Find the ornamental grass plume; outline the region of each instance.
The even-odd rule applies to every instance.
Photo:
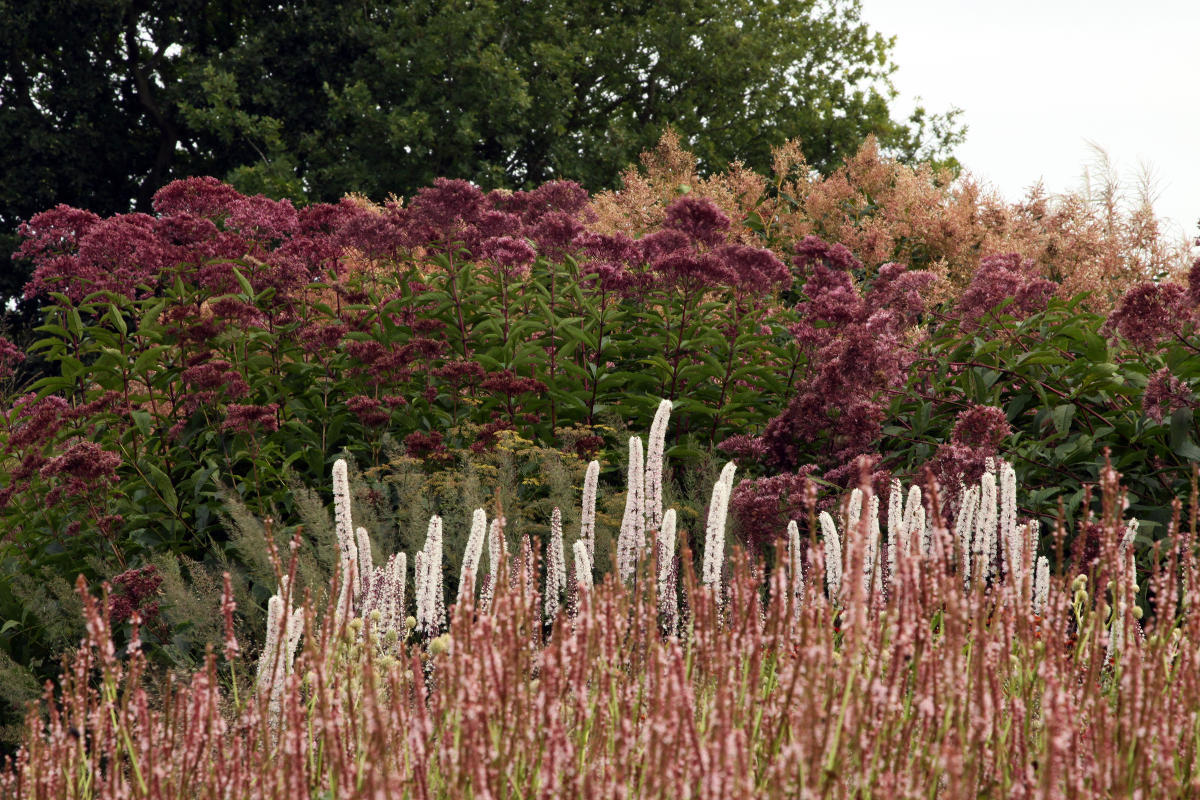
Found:
[[[562,597],[567,587],[562,521],[560,508],[556,507],[552,510],[551,523],[551,535],[547,545],[546,568],[546,583],[544,601],[544,611],[547,624],[552,623],[558,613]]]
[[[725,539],[725,526],[729,501],[736,464],[730,460],[723,468],[713,488],[707,521],[702,580],[703,584],[714,593],[720,593],[724,561]]]
[[[644,501],[646,530],[659,530],[663,520],[663,480],[665,439],[670,415],[673,405],[670,400],[662,399],[654,417],[649,436],[644,485],[645,497]]]
[[[622,581],[629,583],[633,579],[638,559],[645,545],[645,474],[642,439],[635,436],[629,438],[629,460],[627,472],[626,504],[617,543],[617,561],[618,575]]]

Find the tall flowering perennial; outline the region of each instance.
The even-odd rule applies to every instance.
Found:
[[[617,557],[618,575],[626,584],[632,580],[636,570],[637,561],[645,545],[646,521],[645,516],[645,472],[642,441],[640,437],[634,436],[629,438],[629,460],[627,474],[627,488],[625,509],[617,544]]]
[[[472,525],[464,552],[460,576],[457,602],[461,604],[466,597],[473,597],[476,581],[487,529],[486,512],[482,509],[477,509],[473,512]]]
[[[736,465],[732,460],[725,465],[713,488],[707,521],[702,579],[703,584],[715,593],[720,591],[724,564],[725,528],[729,502]]]
[[[554,507],[551,519],[551,535],[547,546],[546,569],[546,583],[544,601],[544,611],[546,620],[549,624],[556,617],[560,607],[560,598],[567,588],[562,520],[560,508]]]
[[[663,519],[663,490],[662,486],[664,462],[665,438],[670,415],[673,405],[671,401],[665,399],[660,402],[650,430],[644,483],[645,493],[644,505],[646,530],[659,530]]]
[[[441,517],[435,515],[430,519],[425,546],[419,554],[417,567],[419,574],[416,590],[417,604],[417,629],[431,636],[437,635],[445,628],[446,616],[443,592],[442,569],[443,550],[442,521]]]
[[[347,469],[347,465],[344,459],[339,459],[333,464],[332,475],[335,518],[335,530],[340,549],[339,570],[340,593],[337,605],[339,616],[343,618],[353,613],[354,604],[361,591],[361,578],[358,570],[359,562],[357,539],[353,527]]]
[[[387,645],[388,636],[395,635],[397,640],[392,643],[393,647],[398,645],[405,618],[405,598],[407,559],[406,553],[400,552],[391,555],[385,563],[376,568],[372,574],[363,602],[362,613],[363,618],[372,618],[375,611],[379,613],[378,619],[374,623],[374,629],[382,634],[381,642]]]
[[[491,522],[488,535],[489,575],[486,583],[481,591],[480,608],[486,612],[489,608],[498,582],[501,560],[507,557],[504,530],[505,521],[503,517],[495,517]]]
[[[843,561],[842,542],[839,536],[836,525],[831,515],[827,511],[822,511],[819,516],[819,522],[821,527],[824,547],[826,590],[831,601],[839,601],[842,589],[843,569]]]
[[[795,520],[789,520],[787,530],[787,553],[788,581],[790,588],[791,601],[797,609],[804,594],[804,569],[799,528]]]
[[[676,509],[669,509],[664,516],[657,534],[658,568],[657,590],[659,601],[659,610],[663,620],[664,629],[669,633],[674,631],[678,620],[678,606],[676,592],[677,573],[675,563],[676,529]]]
[[[277,717],[284,686],[284,678],[291,674],[295,655],[304,626],[303,608],[291,608],[292,597],[287,577],[281,579],[278,591],[268,600],[266,644],[259,660],[256,684],[259,692],[269,692],[271,715]]]
[[[594,560],[595,544],[595,517],[597,490],[600,465],[598,461],[592,460],[589,464],[586,471],[583,488],[580,539],[585,542],[589,558]]]

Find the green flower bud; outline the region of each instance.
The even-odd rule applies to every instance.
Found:
[[[369,618],[372,623],[378,623],[381,618],[381,611],[377,609],[370,611]]]
[[[408,616],[405,621],[405,626],[407,630],[411,631],[416,628],[417,623],[417,619],[413,616]]]
[[[1074,594],[1074,602],[1079,605],[1083,605],[1087,603],[1089,596],[1087,590],[1079,587]]]
[[[1135,620],[1141,620],[1144,615],[1144,611],[1142,607],[1134,605],[1132,613]]]

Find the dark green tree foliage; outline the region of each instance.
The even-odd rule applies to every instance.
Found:
[[[541,0],[362,3],[163,2],[121,0],[0,2],[0,177],[0,293],[14,298],[28,276],[28,265],[9,262],[17,223],[60,202],[106,214],[146,209],[153,192],[172,178],[199,173],[228,177],[245,192],[333,201],[346,192],[410,194],[438,177],[468,178],[487,188],[532,186],[553,178],[571,178],[594,190],[613,185],[620,171],[672,124],[707,169],[738,159],[765,169],[772,146],[799,136],[811,164],[824,169],[854,151],[868,133],[907,157],[943,157],[960,135],[951,115],[895,121],[888,110],[889,42],[862,24],[858,2],[711,0],[620,2]]]
[[[292,157],[309,193],[324,200],[351,189],[375,196],[411,190],[441,176],[468,178],[485,186],[531,186],[552,178],[570,178],[594,189],[612,185],[620,172],[670,124],[678,130],[706,167],[719,167],[735,159],[766,169],[772,146],[799,136],[813,165],[828,167],[855,150],[869,132],[907,156],[943,155],[957,134],[940,118],[917,117],[908,124],[893,120],[888,109],[889,42],[860,22],[858,2],[715,0],[632,2],[498,0],[494,2],[396,3],[368,8],[348,4],[288,8],[263,18],[238,45],[205,67],[192,121],[246,148],[238,156],[251,164],[257,147],[265,157]],[[931,141],[925,129],[930,122],[938,128]]]

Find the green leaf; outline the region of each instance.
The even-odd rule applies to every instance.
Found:
[[[1065,434],[1070,428],[1071,422],[1076,411],[1076,406],[1071,403],[1065,403],[1054,408],[1051,413],[1051,418],[1056,431],[1060,434]]]

